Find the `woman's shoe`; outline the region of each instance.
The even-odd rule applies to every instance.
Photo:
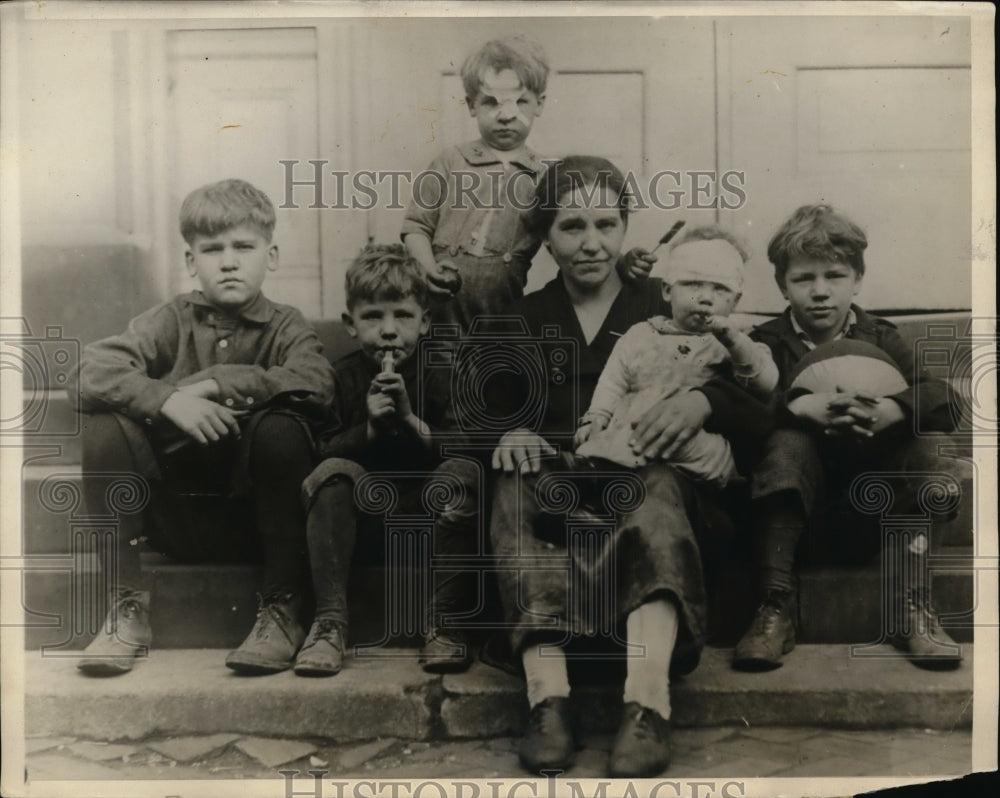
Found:
[[[650,777],[658,775],[670,764],[670,722],[654,710],[647,708],[636,702],[624,704],[621,724],[609,760],[609,776],[617,778],[636,777]]]
[[[544,770],[566,770],[572,762],[575,750],[571,705],[569,697],[550,697],[537,704],[531,709],[527,731],[520,742],[518,751],[521,764],[531,773],[539,773]]]

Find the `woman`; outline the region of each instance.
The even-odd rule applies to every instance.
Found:
[[[517,558],[517,568],[499,570],[499,586],[513,646],[524,664],[530,710],[529,728],[519,747],[522,764],[531,771],[567,768],[573,758],[574,742],[564,646],[576,634],[613,636],[618,623],[624,620],[628,654],[622,720],[609,762],[609,774],[618,777],[657,775],[669,764],[669,671],[685,673],[695,667],[705,633],[705,594],[696,530],[712,493],[659,460],[703,427],[726,435],[737,452],[750,436],[766,434],[770,419],[766,408],[732,383],[721,379],[657,404],[635,425],[635,442],[651,463],[634,471],[571,453],[577,419],[586,409],[615,341],[632,325],[656,314],[669,314],[658,279],[623,284],[615,268],[627,228],[628,198],[621,172],[605,159],[573,155],[551,166],[539,184],[529,222],[556,260],[560,274],[546,286],[514,304],[508,313],[521,317],[538,343],[537,367],[547,374],[546,390],[539,396],[537,382],[509,385],[496,400],[495,412],[511,418],[531,416],[514,405],[535,394],[544,404],[531,428],[523,427],[505,433],[493,453],[492,466],[498,471],[490,530],[496,556]],[[576,354],[556,357],[553,341]],[[679,640],[691,656],[673,657]]]

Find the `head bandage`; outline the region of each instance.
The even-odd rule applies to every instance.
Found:
[[[520,85],[516,88],[501,88],[491,84],[490,77],[496,79],[497,73],[491,70],[483,74],[481,82],[481,93],[496,98],[499,109],[499,115],[503,118],[514,117],[527,126],[532,124],[523,112],[518,102],[526,90]]]
[[[737,294],[742,292],[744,277],[744,265],[741,255],[734,246],[724,239],[684,241],[671,250],[663,267],[654,269],[652,276],[659,277],[669,285],[682,281],[719,283]]]

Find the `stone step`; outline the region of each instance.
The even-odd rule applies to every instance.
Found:
[[[108,741],[141,739],[150,735],[213,734],[239,729],[242,733],[281,737],[327,737],[342,741],[389,737],[415,740],[494,737],[522,732],[527,712],[523,682],[477,662],[468,673],[444,676],[423,674],[410,650],[381,650],[376,658],[350,654],[340,675],[325,679],[303,679],[289,672],[263,677],[241,677],[224,668],[224,649],[155,651],[129,674],[112,678],[87,678],[76,672],[76,657],[26,653],[25,715],[27,736],[69,736]],[[760,674],[739,673],[730,669],[731,650],[708,647],[696,671],[672,683],[673,721],[678,726],[813,726],[858,728],[912,727],[946,729],[971,727],[973,646],[965,646],[966,659],[961,668],[947,672],[920,670],[884,646],[864,657],[842,645],[801,645],[789,656],[781,670]],[[581,725],[585,731],[608,732],[616,728],[621,697],[621,662],[614,675],[577,687],[576,698]]]
[[[260,569],[249,565],[198,565],[174,563],[153,553],[142,555],[152,594],[151,618],[155,648],[236,647],[254,624]],[[23,572],[22,592],[27,624],[26,643],[28,648],[80,649],[90,641],[105,616],[104,593],[93,556],[83,555],[75,571],[72,558],[33,558]],[[882,640],[884,605],[878,564],[857,568],[810,568],[800,574],[798,640],[807,643],[861,643]],[[352,644],[413,645],[419,644],[421,612],[406,572],[375,565],[359,565],[353,568],[349,588]],[[958,642],[971,642],[975,579],[968,548],[948,550],[932,559],[932,596],[946,628]],[[753,586],[747,574],[724,579],[713,588],[710,615],[711,640],[720,645],[733,645],[747,627],[756,608]],[[391,612],[387,594],[404,597]]]
[[[82,501],[79,465],[59,462],[59,455],[50,456],[54,450],[46,449],[27,456],[22,471],[22,552],[29,555],[42,554],[62,554],[72,551],[74,520],[78,521],[86,513]],[[972,546],[975,512],[972,484],[962,486],[963,494],[970,499],[961,503],[958,517],[942,529],[943,539],[932,542],[935,547]]]

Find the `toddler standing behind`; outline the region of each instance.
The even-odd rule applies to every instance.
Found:
[[[468,110],[479,126],[480,139],[448,148],[431,163],[424,177],[415,182],[415,195],[402,226],[401,237],[410,253],[425,270],[432,295],[436,298],[433,321],[457,323],[467,332],[477,314],[498,314],[522,294],[531,262],[541,243],[524,226],[521,213],[530,206],[536,182],[545,169],[543,161],[525,144],[535,119],[542,113],[549,68],[540,47],[519,36],[489,41],[464,61],[461,72]]]

